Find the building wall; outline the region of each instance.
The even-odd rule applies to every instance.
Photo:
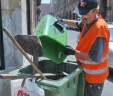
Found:
[[[10,33],[13,37],[18,34],[26,35],[27,33],[27,22],[26,5],[26,0],[1,0],[2,14],[2,19],[3,27],[5,27]],[[16,66],[26,65],[29,64],[29,63],[21,53],[16,47],[5,33],[3,33],[4,47],[5,67]],[[31,27],[31,33],[32,35],[35,31],[36,25],[37,25],[36,18],[36,0],[30,0],[30,17],[31,23],[30,21]]]
[[[31,34],[35,34],[34,33],[38,22],[37,19],[36,6],[37,8],[36,1],[38,0],[30,0],[30,18],[31,30]]]
[[[3,28],[4,26],[10,33],[13,37],[18,34],[26,35],[27,33],[27,22],[26,5],[26,0],[1,0],[2,19]],[[16,47],[5,33],[3,33],[4,48],[5,66],[5,70],[0,70],[0,75],[1,73],[5,74],[3,73],[8,73],[13,70],[19,68],[23,66],[29,65],[29,62],[28,61],[21,53]],[[11,96],[11,89],[10,80],[4,80],[0,79],[0,96]],[[31,19],[31,29],[32,35],[34,31],[32,30],[35,30],[36,24],[36,13],[34,9],[36,8],[36,0],[30,0],[30,6],[31,10],[30,8],[31,17],[30,15]],[[30,56],[29,56],[30,58],[32,57]],[[7,88],[7,93],[6,91]]]
[[[55,0],[50,1],[52,2],[53,7],[54,11],[54,15],[61,18],[72,19],[77,19],[75,18],[76,16],[74,12],[73,14],[73,12],[75,8],[78,3],[78,0],[59,0],[61,1]]]
[[[64,18],[68,19],[76,19],[77,17],[77,15],[72,13],[74,8],[77,6],[79,0],[59,0],[61,1],[57,0],[51,0],[51,6],[52,8],[50,9],[54,9],[51,11],[54,12],[50,14],[53,14],[58,17],[63,18],[65,17],[62,15],[64,15],[64,11],[65,11],[66,15],[66,17]],[[107,0],[107,8],[108,6],[106,19],[108,21],[113,21],[113,0]],[[99,6],[101,4],[100,0],[98,0]],[[66,10],[64,10],[65,8]]]
[[[108,21],[112,21],[113,23],[113,0],[107,0],[108,5],[107,3],[108,8],[107,13],[107,19]]]
[[[39,19],[40,21],[42,17],[50,13],[50,4],[41,4],[39,7],[41,11]]]
[[[67,19],[77,19],[75,17],[75,13],[73,13],[74,10],[78,3],[77,1],[73,0],[73,1],[67,4],[66,7]]]
[[[10,33],[13,37],[17,34],[22,34],[22,15],[21,4],[21,0],[1,0],[2,14],[2,21],[3,27],[5,27]],[[22,65],[22,56],[16,48],[15,46],[9,38],[4,32],[3,34],[4,48],[5,64],[6,67],[14,65]],[[25,31],[24,33],[26,33]]]
[[[22,34],[27,34],[27,18],[25,17],[27,17],[26,13],[27,15],[26,10],[26,0],[21,0],[21,6],[22,18]]]
[[[22,18],[21,5],[21,1],[19,0],[1,0],[1,4],[2,16],[2,21],[3,27],[4,27],[9,31],[12,36],[15,36],[17,34],[21,34],[22,32]],[[12,70],[14,68],[12,68],[9,66],[22,65],[22,56],[16,48],[12,42],[9,38],[5,33],[3,33],[4,47],[5,64],[6,69],[4,70],[2,71],[0,71],[0,73],[4,73],[6,72],[7,74],[7,71],[5,70],[11,70],[6,68],[9,68],[10,67]],[[10,96],[11,92],[10,85],[10,80],[4,80],[0,79],[0,96]],[[7,88],[7,93],[6,91]]]

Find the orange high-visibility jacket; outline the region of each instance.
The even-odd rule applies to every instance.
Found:
[[[89,30],[84,37],[82,37],[84,32],[85,25],[84,25],[80,36],[80,40],[78,46],[77,44],[76,50],[78,50],[85,53],[89,53],[91,49],[92,45],[93,45],[97,38],[98,37],[104,37],[106,40],[104,52],[102,55],[101,60],[99,63],[91,61],[86,60],[77,56],[76,58],[82,63],[81,68],[82,66],[84,73],[85,71],[85,77],[87,82],[92,83],[103,83],[107,77],[109,73],[108,64],[108,59],[109,43],[109,39],[110,35],[108,27],[106,23],[100,15],[99,16],[98,20],[92,25],[92,26]]]

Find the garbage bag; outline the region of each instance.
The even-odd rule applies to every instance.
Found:
[[[33,80],[27,79],[26,80],[24,87],[21,87],[21,86],[23,79],[11,80],[11,96],[45,96],[45,93],[43,89],[39,88],[35,82],[36,79],[35,78],[31,79]]]

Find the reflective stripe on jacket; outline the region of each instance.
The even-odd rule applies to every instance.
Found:
[[[104,52],[102,55],[102,57],[100,61],[101,62],[94,62],[86,60],[77,56],[77,58],[76,56],[77,60],[78,60],[82,63],[81,67],[82,65],[83,70],[85,73],[86,81],[90,83],[103,83],[107,77],[109,73],[108,64],[108,59],[109,43],[109,38],[110,34],[109,33],[109,29],[106,23],[99,14],[99,18],[98,19],[92,26],[88,31],[84,37],[82,37],[84,32],[85,24],[83,27],[82,32],[80,36],[80,40],[76,48],[76,50],[78,50],[85,53],[89,53],[91,49],[92,46],[98,37],[104,37],[106,40]]]

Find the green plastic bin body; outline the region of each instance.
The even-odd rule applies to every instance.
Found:
[[[59,22],[57,23],[58,20],[54,17],[50,15],[45,15],[47,16],[44,16],[38,24],[36,28],[36,30],[35,35],[39,37],[37,38],[40,38],[40,42],[41,41],[44,53],[44,56],[57,63],[58,64],[59,64],[64,61],[64,60],[66,57],[66,56],[63,52],[64,49],[67,44],[67,34],[66,29],[63,23],[61,22]]]
[[[45,79],[42,79],[40,78],[36,80],[37,85],[45,90],[45,96],[84,96],[84,94],[85,80],[84,75],[82,71],[78,66],[79,65],[68,63],[64,63],[64,62],[60,64],[57,64],[52,61],[48,60],[43,60],[38,63],[38,67],[42,72],[43,73],[56,73],[57,70],[63,71],[69,74],[69,75],[58,79],[54,77],[49,78]],[[32,73],[32,69],[33,69],[31,65],[11,72],[10,73],[10,74],[25,73]]]

